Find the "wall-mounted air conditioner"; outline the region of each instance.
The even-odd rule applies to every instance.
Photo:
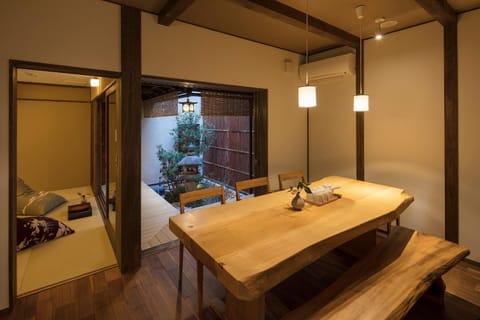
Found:
[[[337,77],[342,77],[356,74],[355,73],[355,53],[347,53],[344,54],[319,60],[315,61],[309,62],[308,67],[308,71],[309,83],[314,83],[325,79],[329,79]],[[301,80],[305,81],[306,77],[307,65],[302,63],[299,68],[299,72]]]

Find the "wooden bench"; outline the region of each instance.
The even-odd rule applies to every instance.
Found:
[[[466,247],[439,238],[401,227],[395,227],[391,235],[371,251],[337,279],[333,284],[309,301],[286,315],[283,320],[319,319],[402,319],[421,296],[430,288],[438,300],[442,302],[445,289],[441,276],[470,253]]]

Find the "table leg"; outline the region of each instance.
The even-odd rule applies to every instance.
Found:
[[[255,300],[249,301],[239,300],[227,290],[226,295],[226,302],[225,311],[226,319],[231,320],[264,320],[265,316],[265,298],[263,295]]]
[[[424,296],[426,297],[433,302],[439,305],[444,305],[444,299],[446,288],[445,282],[444,281],[442,277],[440,276],[434,280],[429,288],[426,292]]]

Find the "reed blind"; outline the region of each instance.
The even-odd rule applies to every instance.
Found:
[[[201,96],[201,116],[251,116],[253,108],[253,98],[251,94],[233,93],[224,92],[206,91],[202,91]]]
[[[149,118],[170,116],[174,116],[178,115],[178,92],[174,92],[166,94],[161,96],[150,99],[143,102],[144,106],[144,117]]]

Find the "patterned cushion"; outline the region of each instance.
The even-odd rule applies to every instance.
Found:
[[[17,251],[20,251],[38,244],[43,243],[58,238],[74,233],[74,230],[61,222],[52,218],[42,216],[38,217],[17,217]]]

